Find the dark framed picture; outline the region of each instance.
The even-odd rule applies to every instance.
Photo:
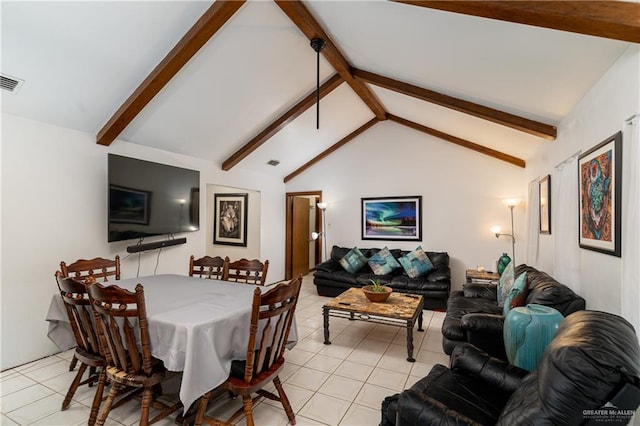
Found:
[[[422,214],[422,196],[407,196],[401,197],[362,198],[361,214],[362,234],[362,240],[389,240],[422,241],[422,236],[421,216]]]
[[[214,194],[214,236],[213,243],[222,245],[247,246],[247,227],[248,197],[248,193],[225,193],[223,194]]]
[[[551,176],[547,175],[539,181],[539,226],[540,224],[539,230],[540,234],[551,234]]]
[[[118,186],[114,185],[110,185],[109,190],[109,221],[116,223],[126,223],[148,225],[150,220],[150,208],[151,192]]]
[[[579,184],[579,246],[585,249],[592,250],[615,256],[621,257],[621,195],[622,173],[622,133],[618,132],[593,148],[579,156],[578,162]]]

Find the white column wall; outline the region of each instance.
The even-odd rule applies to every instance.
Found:
[[[526,199],[526,183],[523,169],[515,166],[424,134],[392,122],[381,122],[376,125],[288,183],[287,192],[323,190],[323,198],[328,204],[326,212],[328,245],[401,248],[409,250],[421,245],[426,251],[447,251],[451,257],[452,289],[460,289],[464,281],[464,269],[480,265],[495,271],[495,262],[503,252],[511,253],[511,240],[507,238],[496,239],[489,229],[494,225],[500,225],[504,231],[510,228],[509,209],[501,202],[504,198],[516,196]],[[361,197],[410,196],[423,196],[422,242],[361,240]],[[525,225],[526,211],[524,201],[514,211],[516,242],[516,255],[524,259],[526,231]]]
[[[563,121],[558,125],[558,139],[540,149],[533,158],[529,158],[527,170],[528,179],[549,174],[552,176],[552,193],[558,188],[554,182],[555,166],[578,151],[585,152],[610,136],[623,129],[623,121],[640,111],[640,45],[631,45],[627,50]],[[581,264],[581,294],[586,300],[588,309],[602,310],[618,314],[621,312],[621,258],[580,248]],[[540,235],[540,268],[553,275],[553,263],[554,247],[552,235]],[[628,149],[628,141],[623,139],[623,170],[622,197],[625,197],[630,167],[639,167],[625,160],[625,153]],[[623,228],[622,239],[626,235]],[[552,205],[552,224],[554,213]]]

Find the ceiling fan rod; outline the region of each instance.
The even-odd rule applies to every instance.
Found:
[[[317,54],[317,76],[316,99],[316,116],[317,122],[316,129],[319,129],[319,119],[320,87],[320,53],[326,44],[325,40],[321,38],[313,38],[310,43],[311,46]]]

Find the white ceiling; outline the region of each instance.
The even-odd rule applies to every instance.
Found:
[[[625,50],[629,43],[380,1],[313,1],[304,3],[353,67],[354,67],[556,126]],[[1,72],[26,81],[17,94],[1,93],[3,112],[96,134],[121,105],[212,3],[203,1],[11,2],[1,1]],[[251,1],[244,5],[123,131],[118,139],[211,160],[219,165],[270,123],[314,90],[316,81],[316,55],[305,36],[272,1]],[[315,129],[315,107],[308,110],[236,166],[286,176],[375,116],[346,83],[321,100],[320,131]],[[540,144],[555,143],[381,88],[370,86],[389,113],[526,160]],[[336,72],[322,57],[320,79],[325,80]],[[277,168],[265,165],[272,158],[282,162]]]

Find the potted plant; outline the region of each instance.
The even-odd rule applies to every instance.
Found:
[[[390,295],[392,291],[392,288],[381,284],[379,279],[370,279],[371,284],[367,286],[362,287],[363,292],[367,298],[372,302],[384,302]]]

